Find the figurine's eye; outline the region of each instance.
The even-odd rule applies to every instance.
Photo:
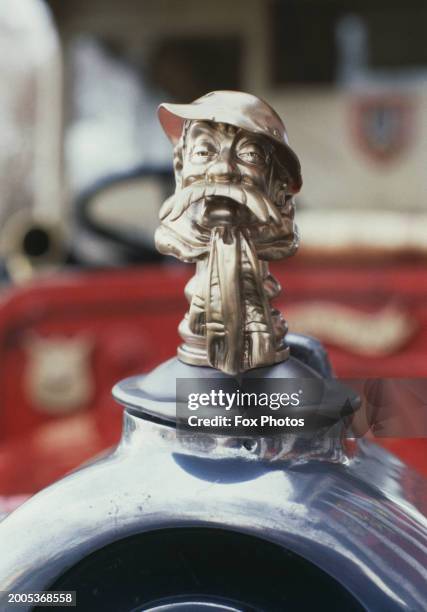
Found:
[[[242,146],[239,150],[237,154],[238,158],[247,163],[261,166],[265,164],[267,160],[266,154],[262,147],[254,143],[247,143]]]
[[[214,146],[208,143],[202,143],[200,144],[196,144],[192,150],[191,155],[192,161],[202,163],[211,160],[215,156],[216,152]]]

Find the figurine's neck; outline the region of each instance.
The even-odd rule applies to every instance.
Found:
[[[286,325],[279,312],[271,308],[270,302],[280,291],[280,286],[270,274],[266,262],[259,262],[254,248],[244,231],[231,226],[220,226],[213,229],[209,256],[202,259],[197,263],[196,273],[186,287],[186,296],[190,303],[190,308],[180,326],[179,330],[184,342],[177,352],[181,360],[194,365],[209,365],[231,375],[250,369],[274,364],[285,360],[289,353],[285,343]]]

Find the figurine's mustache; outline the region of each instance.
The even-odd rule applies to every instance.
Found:
[[[175,221],[188,209],[191,204],[199,202],[211,197],[218,197],[227,198],[235,202],[240,205],[247,207],[250,211],[260,222],[265,224],[271,222],[276,225],[280,225],[283,221],[277,208],[268,196],[253,187],[244,184],[228,183],[219,183],[202,183],[192,184],[177,192],[165,201],[160,210],[159,216],[162,221],[167,218],[170,221]]]

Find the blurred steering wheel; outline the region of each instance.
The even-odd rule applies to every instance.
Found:
[[[72,248],[72,258],[76,263],[86,266],[118,266],[131,263],[154,262],[159,261],[164,257],[155,250],[154,232],[158,225],[158,212],[163,202],[174,190],[174,177],[172,168],[141,166],[126,172],[114,174],[102,179],[86,190],[77,198],[74,210],[76,225]]]

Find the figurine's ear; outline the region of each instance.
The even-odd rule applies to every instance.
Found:
[[[182,180],[183,158],[183,146],[181,139],[175,147],[174,152],[174,157],[173,161],[175,177],[176,185],[177,190],[181,189],[182,185]]]

